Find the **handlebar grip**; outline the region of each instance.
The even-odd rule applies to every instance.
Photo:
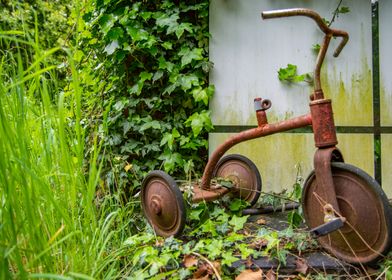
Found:
[[[334,57],[338,57],[340,53],[347,43],[349,39],[349,36],[347,32],[340,30],[333,30],[333,36],[336,37],[342,37],[342,39],[338,46],[334,52],[333,55]]]
[[[349,38],[348,33],[344,31],[330,28],[327,25],[319,14],[312,10],[304,8],[294,8],[292,9],[287,9],[267,11],[262,12],[261,15],[263,19],[268,19],[285,17],[300,16],[305,16],[310,18],[314,20],[322,31],[327,35],[337,37],[342,37],[342,40],[333,54],[335,58],[338,56],[346,44]]]

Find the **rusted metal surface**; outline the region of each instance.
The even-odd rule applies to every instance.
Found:
[[[230,192],[230,189],[222,187],[205,189],[201,189],[198,185],[194,185],[193,187],[193,191],[192,202],[196,203],[202,201],[213,201],[217,199]]]
[[[334,146],[338,143],[336,135],[336,131],[334,123],[332,108],[331,104],[331,100],[327,99],[323,99],[321,100],[315,100],[310,102],[310,108],[312,119],[312,125],[314,133],[315,146],[321,148],[327,147]]]
[[[340,211],[339,213],[335,212],[338,217],[344,217],[346,220],[344,226],[339,230],[318,239],[321,245],[335,256],[345,261],[352,263],[369,263],[374,261],[383,256],[390,247],[391,243],[391,232],[390,223],[391,211],[386,198],[377,182],[363,171],[353,166],[342,163],[332,163],[332,176],[336,198]],[[305,218],[309,227],[314,228],[325,223],[325,211],[324,206],[328,204],[323,193],[324,191],[320,184],[316,174],[312,173],[306,181],[303,192],[303,196],[302,200]],[[336,206],[332,207],[336,210]]]
[[[179,235],[182,231],[185,224],[185,208],[181,192],[178,188],[174,180],[167,174],[161,171],[151,171],[143,182],[141,193],[141,201],[143,210],[146,217],[158,235],[166,237],[174,235],[175,236]]]
[[[268,123],[267,116],[265,111],[269,109],[270,108],[272,104],[270,100],[266,99],[259,98],[255,98],[254,101],[254,105],[256,113],[256,117],[258,125],[258,127],[261,127]]]
[[[232,154],[224,157],[219,161],[213,173],[213,177],[221,178],[230,181],[233,185],[230,189],[230,191],[234,197],[240,198],[246,201],[251,205],[254,205],[257,201],[260,195],[261,189],[261,177],[259,172],[255,164],[250,160],[244,156],[236,154]]]
[[[245,209],[242,211],[242,215],[256,215],[272,213],[277,212],[282,212],[291,210],[296,209],[300,206],[298,205],[300,204],[292,202],[294,203],[287,203],[283,205],[280,205],[276,207],[271,206],[267,206],[258,208],[251,208]]]
[[[288,9],[269,11],[262,12],[262,18],[264,19],[279,18],[283,17],[300,16],[305,16],[310,18],[314,20],[325,35],[318,54],[316,62],[316,66],[314,72],[314,78],[315,86],[314,84],[315,94],[314,99],[324,99],[321,89],[320,73],[321,67],[327,51],[330,41],[331,37],[342,37],[341,41],[334,53],[334,57],[338,56],[346,44],[349,38],[348,33],[344,31],[336,29],[332,29],[327,26],[319,14],[309,9],[297,8],[295,9]]]
[[[312,124],[310,113],[302,116],[272,124],[266,124],[261,127],[256,128],[247,130],[237,134],[229,138],[225,142],[218,146],[216,150],[212,154],[205,168],[201,181],[200,187],[203,189],[208,189],[211,181],[213,172],[215,167],[219,160],[224,154],[227,151],[232,147],[237,144],[245,141],[269,135],[279,132],[290,130],[296,128],[304,127]]]
[[[337,213],[341,212],[340,211],[339,206],[336,197],[335,188],[332,176],[331,167],[332,156],[334,152],[337,148],[335,147],[331,147],[333,148],[321,149],[316,150],[314,157],[314,165],[316,178],[320,195],[324,202],[330,204]]]

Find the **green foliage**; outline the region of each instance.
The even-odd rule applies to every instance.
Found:
[[[308,73],[300,75],[297,74],[297,66],[292,64],[288,64],[286,68],[280,68],[278,72],[278,77],[280,81],[282,81],[290,83],[307,82],[311,83],[312,79],[311,75]]]
[[[1,2],[0,27],[0,32],[11,32],[15,35],[17,33],[20,40],[27,42],[34,42],[34,45],[30,44],[19,44],[11,38],[11,40],[0,40],[0,49],[10,51],[21,56],[24,66],[30,65],[34,60],[32,54],[40,55],[40,51],[57,47],[70,47],[74,38],[73,33],[75,25],[74,21],[77,17],[75,13],[74,5],[73,1],[69,0],[61,1],[57,0],[51,1],[38,0],[30,1],[16,1],[6,0]],[[67,55],[63,52],[53,52],[50,56],[46,56],[46,61],[57,67],[51,71],[51,75],[55,78],[60,87],[65,86],[67,77]]]
[[[91,83],[86,83],[86,90],[95,84],[100,84],[96,96],[89,96],[85,109],[88,115],[83,122],[90,128],[99,127],[99,131],[105,132],[106,136],[100,135],[106,153],[103,157],[103,172],[107,186],[123,188],[126,183],[129,190],[137,189],[146,173],[155,169],[163,169],[176,177],[183,177],[184,171],[189,174],[190,168],[199,173],[207,158],[208,141],[207,134],[212,128],[208,103],[214,92],[214,87],[208,83],[208,73],[211,66],[208,60],[208,1],[119,1],[92,1],[90,10],[84,15],[85,25],[81,42],[85,48],[82,60],[91,64],[81,64],[80,73]],[[107,124],[102,122],[104,111],[108,112]],[[128,171],[123,170],[125,166],[132,166]],[[87,58],[94,57],[93,61]]]

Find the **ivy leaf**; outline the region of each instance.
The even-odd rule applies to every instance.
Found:
[[[162,77],[164,73],[163,71],[157,70],[159,71],[155,72],[152,79],[153,83],[154,83]]]
[[[160,143],[160,146],[162,146],[166,144],[167,143],[170,150],[173,150],[173,145],[175,138],[181,137],[180,136],[180,135],[176,128],[174,128],[171,133],[165,133]]]
[[[248,215],[246,216],[241,217],[234,215],[230,221],[229,222],[230,225],[233,226],[233,230],[236,231],[242,229],[247,220],[249,216]]]
[[[175,65],[173,63],[166,61],[164,57],[162,56],[158,59],[159,65],[159,69],[166,70],[168,70],[168,72],[172,72],[173,69]]]
[[[233,262],[237,261],[238,260],[237,258],[233,256],[232,252],[228,251],[224,251],[226,252],[222,253],[222,265],[224,265],[231,266]]]
[[[197,209],[192,209],[191,213],[189,215],[189,219],[192,220],[199,221],[200,219],[200,217],[204,210],[204,208],[199,208]]]
[[[139,74],[140,82],[143,82],[147,80],[152,80],[150,79],[154,76],[152,75],[154,74],[150,73],[144,71]]]
[[[116,40],[114,41],[113,41],[105,47],[104,51],[109,55],[113,54],[115,51],[119,46],[118,41]]]
[[[241,254],[241,258],[243,259],[247,259],[248,257],[254,253],[254,250],[249,248],[247,244],[246,243],[242,243],[242,244],[237,245],[237,247],[239,250]]]
[[[117,19],[117,17],[116,17],[111,14],[104,14],[99,20],[99,24],[101,28],[101,32],[105,34],[107,34],[111,28],[112,28],[114,24]]]
[[[195,48],[191,50],[187,47],[183,47],[179,53],[180,56],[182,57],[181,60],[182,67],[190,63],[194,60],[202,60],[203,58],[203,54],[202,56],[203,50],[204,49],[199,48]]]
[[[200,87],[196,88],[192,91],[193,98],[194,98],[196,102],[202,102],[206,105],[208,105],[209,96],[207,92],[207,89],[203,89]]]
[[[179,19],[179,15],[176,13],[173,14],[169,16],[166,14],[162,13],[161,16],[156,19],[156,22],[157,26],[162,27],[167,27],[167,29],[166,34],[170,34],[176,32],[178,25],[178,24],[177,20]]]
[[[278,72],[278,77],[280,81],[285,81],[292,80],[295,75],[296,77],[297,71],[297,66],[292,64],[288,64],[286,68],[280,68]]]
[[[180,39],[180,38],[183,34],[185,30],[189,32],[190,33],[194,32],[193,31],[192,26],[190,23],[181,23],[176,29],[175,33],[178,39]]]
[[[207,233],[212,235],[212,237],[216,237],[217,236],[216,227],[215,223],[213,221],[209,220],[208,220],[201,225],[201,230],[203,233]]]
[[[172,48],[172,43],[168,41],[167,41],[163,43],[162,46],[164,48],[167,50],[171,50],[173,47]]]
[[[302,220],[302,216],[297,212],[299,211],[292,211],[288,213],[288,221],[290,225],[294,227],[298,227],[301,223],[303,219]]]
[[[197,76],[193,74],[189,75],[185,75],[181,76],[179,83],[181,84],[181,89],[185,91],[193,87],[194,86],[198,86],[199,84],[199,80]]]
[[[138,83],[137,83],[129,89],[129,93],[132,94],[136,94],[137,96],[140,95],[143,88],[144,83],[139,81]]]
[[[220,256],[222,252],[223,242],[222,240],[213,239],[211,242],[212,243],[206,244],[207,245],[203,248],[207,251],[209,259],[215,259],[219,256]]]
[[[113,40],[117,40],[123,37],[124,36],[124,32],[122,28],[120,27],[116,27],[111,29],[110,30],[106,35],[108,39],[108,40],[113,41]]]
[[[150,121],[148,121],[143,124],[140,128],[140,132],[142,132],[151,128],[154,129],[161,129],[161,126],[159,122],[160,121],[154,120]]]
[[[349,13],[350,12],[350,8],[346,6],[343,6],[339,8],[338,13],[340,14]]]
[[[127,26],[126,29],[127,32],[131,37],[134,42],[138,42],[143,40],[147,40],[149,37],[149,36],[148,32],[143,29],[137,28],[133,26]]]
[[[200,113],[197,112],[193,114],[185,121],[186,126],[191,127],[194,135],[195,137],[199,135],[203,128],[205,128],[208,132],[213,127],[211,122],[210,113],[207,111],[203,111]]]
[[[238,199],[235,199],[231,202],[229,207],[231,211],[235,212],[239,212],[238,211],[243,209],[247,206],[247,202],[243,200],[236,198]]]
[[[173,153],[173,152],[167,149],[158,159],[163,161],[164,166],[164,170],[167,172],[174,170],[177,165],[180,166],[184,165],[183,164],[183,160],[182,155],[176,152]]]

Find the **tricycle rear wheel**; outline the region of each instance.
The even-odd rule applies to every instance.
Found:
[[[181,192],[173,178],[163,171],[154,170],[149,173],[143,181],[141,191],[141,202],[143,211],[145,216],[157,235],[165,237],[174,236],[179,236],[182,232],[184,228],[186,219],[186,211],[183,197]]]
[[[346,219],[345,225],[340,229],[318,239],[320,244],[328,251],[337,257],[349,263],[360,263],[367,264],[372,263],[387,253],[392,244],[392,211],[385,194],[377,182],[366,173],[358,168],[344,163],[334,162],[331,166],[332,173],[335,190],[340,210],[340,214]],[[323,207],[326,203],[323,199],[322,189],[318,187],[314,170],[307,179],[304,185],[302,200],[303,210],[306,222],[311,229],[324,223],[324,216]]]
[[[236,154],[232,154],[224,157],[219,161],[214,171],[213,176],[218,178],[227,179],[234,183],[234,189],[231,193],[236,197],[238,197],[248,202],[250,206],[254,205],[257,201],[260,195],[262,186],[261,177],[259,172],[255,164],[251,160],[244,156]]]

